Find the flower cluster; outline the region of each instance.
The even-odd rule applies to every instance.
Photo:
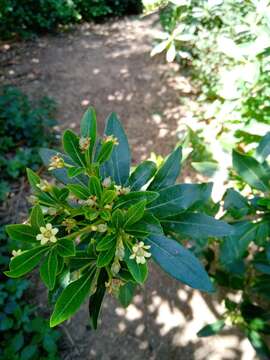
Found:
[[[56,155],[51,157],[50,162],[48,169],[49,171],[62,168],[65,167],[65,163],[63,159],[58,155]]]
[[[151,257],[151,253],[145,250],[149,250],[151,246],[149,245],[145,245],[143,241],[138,242],[140,243],[135,244],[132,248],[132,254],[130,255],[130,259],[135,259],[137,264],[145,264],[146,262],[146,258],[147,258]]]

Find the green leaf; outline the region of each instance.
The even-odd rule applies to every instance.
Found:
[[[88,150],[89,156],[89,157],[92,161],[93,157],[93,153],[96,141],[97,135],[97,126],[96,115],[95,111],[93,107],[89,107],[84,114],[81,120],[81,126],[80,124],[81,132],[81,136],[85,138],[89,138],[90,136],[90,145]]]
[[[96,160],[99,164],[103,164],[105,161],[109,160],[110,157],[114,148],[114,142],[112,141],[105,141],[107,142],[102,142],[104,143],[100,146],[100,150],[99,152]]]
[[[143,284],[146,280],[148,275],[148,268],[146,263],[144,264],[136,264],[138,263],[134,260],[136,259],[130,259],[131,252],[129,248],[125,248],[125,257],[124,259],[127,265],[129,271],[137,283]]]
[[[213,236],[214,237],[222,237],[227,236],[232,234],[234,230],[233,227],[224,222],[207,215],[198,213],[184,213],[172,218],[168,219],[162,221],[162,224],[169,230],[174,232],[192,237],[192,238],[207,237]]]
[[[212,183],[206,184],[180,184],[169,187],[160,191],[159,197],[155,200],[148,206],[148,210],[152,213],[158,218],[164,218],[176,215],[192,207],[197,203],[204,203],[208,201],[211,195]]]
[[[138,203],[134,205],[131,206],[128,210],[125,216],[126,222],[125,220],[124,227],[125,228],[126,228],[133,224],[134,224],[140,220],[143,217],[146,204],[146,200],[143,200]]]
[[[113,201],[117,196],[117,195],[116,191],[112,190],[107,190],[103,191],[101,198],[101,202],[103,206],[107,204],[111,204]]]
[[[54,288],[56,279],[58,264],[57,251],[54,249],[49,252],[40,268],[40,276],[45,285],[47,286],[50,291]]]
[[[126,232],[131,234],[136,237],[144,237],[150,234],[163,234],[163,230],[161,225],[157,218],[156,218],[150,213],[146,212],[141,220],[134,225],[132,225],[124,230],[126,231]]]
[[[66,130],[64,133],[63,138],[63,146],[66,153],[70,156],[73,161],[81,167],[85,167],[85,157],[83,153],[81,151],[79,145],[79,139],[77,135],[70,130]]]
[[[262,359],[268,360],[270,357],[270,352],[268,348],[261,335],[256,331],[252,330],[248,330],[247,333],[248,338],[251,344],[255,350],[258,356]]]
[[[170,275],[180,281],[192,287],[193,288],[208,292],[213,292],[214,290],[213,286],[209,278],[207,273],[197,258],[188,250],[174,240],[161,235],[152,235],[143,241],[151,246],[150,251],[154,260]]]
[[[28,181],[33,189],[36,190],[40,191],[40,190],[37,186],[40,182],[40,177],[34,172],[29,168],[27,168],[26,171],[27,171],[27,175]]]
[[[63,238],[64,239],[59,239],[57,242],[57,248],[56,248],[59,255],[63,257],[67,257],[74,256],[75,254],[75,245],[73,241],[72,240]]]
[[[192,162],[191,164],[194,169],[198,172],[204,175],[204,176],[211,177],[216,173],[219,168],[218,163],[211,161],[203,161],[199,162]]]
[[[198,337],[206,337],[214,335],[218,333],[223,329],[225,325],[225,321],[223,320],[219,320],[214,323],[210,324],[209,324],[203,327],[197,334]]]
[[[270,153],[270,132],[268,132],[261,140],[256,150],[256,157],[258,160],[258,161],[262,162],[266,160]]]
[[[67,173],[70,178],[76,177],[77,176],[85,172],[85,168],[81,167],[71,167],[67,169]]]
[[[91,194],[87,187],[77,184],[68,184],[67,187],[70,191],[72,193],[78,198],[84,200],[88,199]]]
[[[43,214],[40,206],[38,205],[37,205],[32,208],[30,219],[31,224],[34,230],[38,233],[40,229],[40,227],[45,226],[45,223]]]
[[[179,175],[181,167],[182,151],[181,147],[178,147],[171,153],[157,172],[154,178],[149,187],[149,190],[157,190],[165,188],[170,186],[174,184],[176,180]]]
[[[86,297],[90,295],[92,289],[92,283],[94,275],[93,271],[81,276],[79,279],[72,282],[65,288],[57,300],[53,313],[50,319],[50,327],[53,327],[61,323],[71,317],[80,307],[84,301]]]
[[[105,135],[111,135],[115,136],[118,140],[119,144],[114,147],[111,157],[104,165],[104,169],[105,177],[110,176],[114,180],[117,185],[125,185],[128,179],[130,170],[130,166],[131,158],[130,151],[127,138],[125,133],[120,122],[115,113],[112,113],[107,120],[105,131]]]
[[[36,237],[37,233],[31,226],[24,224],[13,224],[11,225],[7,225],[5,228],[5,229],[9,236],[12,240],[22,241],[33,242],[37,243]]]
[[[97,289],[95,293],[89,298],[89,312],[90,322],[93,329],[97,329],[98,319],[103,299],[106,292],[106,288],[105,283],[107,281],[108,277],[107,272],[102,270],[101,269],[100,274],[97,283]]]
[[[229,264],[233,263],[237,260],[241,259],[244,255],[250,243],[255,240],[256,236],[257,229],[257,225],[250,222],[243,222],[232,225],[234,229],[234,234],[225,238],[222,243],[220,249],[220,255],[219,260],[224,266],[228,266]]]
[[[125,219],[123,212],[119,209],[117,209],[113,212],[112,217],[112,225],[117,229],[121,228],[123,226]]]
[[[224,198],[224,209],[228,211],[232,216],[238,218],[245,215],[249,212],[249,205],[247,200],[239,193],[233,189],[229,188],[226,192]]]
[[[113,259],[115,255],[115,245],[114,247],[110,247],[108,250],[100,252],[97,259],[97,263],[96,264],[98,268],[104,267],[110,264],[110,263]]]
[[[23,348],[23,349],[20,355],[20,359],[25,360],[32,360],[37,353],[38,352],[38,348],[36,344],[30,344]]]
[[[240,177],[247,183],[252,187],[265,192],[270,189],[269,184],[269,177],[266,171],[262,165],[255,159],[249,156],[240,153],[234,150],[233,153],[233,167]]]
[[[110,249],[115,249],[116,245],[116,236],[113,234],[109,234],[102,238],[98,240],[97,239],[97,243],[96,250],[99,251],[104,251]]]
[[[91,195],[93,195],[97,196],[98,199],[101,199],[102,192],[102,188],[100,182],[100,180],[95,176],[91,176],[89,179],[89,188]]]
[[[127,307],[132,301],[136,287],[136,284],[129,282],[120,287],[118,295],[118,299],[121,304],[123,307]]]
[[[124,207],[128,208],[129,206],[134,204],[142,200],[146,200],[146,203],[150,203],[156,199],[157,199],[159,195],[157,192],[149,191],[134,191],[130,192],[130,193],[119,196],[115,205],[115,207]]]
[[[136,167],[136,168],[132,173],[129,178],[128,183],[132,191],[136,191],[141,189],[154,175],[156,171],[156,165],[154,162],[150,161],[145,161]]]
[[[30,250],[24,251],[21,255],[17,255],[17,256],[11,259],[10,266],[10,271],[5,272],[6,275],[10,277],[15,278],[22,276],[34,269],[38,264],[39,263],[41,258],[46,251],[48,251],[48,246],[42,245],[44,246],[39,246]]]

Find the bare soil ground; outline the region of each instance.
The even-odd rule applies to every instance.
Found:
[[[0,75],[1,83],[10,83],[18,86],[34,98],[46,95],[53,97],[58,103],[59,128],[78,128],[79,120],[87,106],[91,104],[96,107],[99,121],[100,129],[103,129],[105,118],[112,111],[118,113],[128,134],[133,154],[133,163],[149,157],[151,151],[165,155],[171,150],[179,139],[177,129],[183,118],[188,117],[193,95],[188,79],[179,71],[178,66],[165,64],[161,58],[150,59],[153,32],[155,28],[155,17],[140,19],[132,18],[101,25],[82,25],[71,32],[45,37],[23,43],[2,44],[0,56]],[[144,359],[171,360],[254,360],[254,353],[247,341],[242,339],[238,333],[228,332],[214,338],[198,339],[195,333],[206,323],[213,322],[218,315],[216,308],[217,297],[206,297],[185,287],[173,280],[153,265],[151,269],[148,283],[143,289],[139,289],[134,303],[126,309],[121,308],[113,298],[107,296],[103,309],[102,323],[96,333],[88,328],[87,305],[70,322],[63,325],[64,338],[61,355],[63,359],[138,360]],[[46,306],[44,290],[41,286],[40,291],[44,309]]]

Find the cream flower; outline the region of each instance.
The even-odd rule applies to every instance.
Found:
[[[131,259],[135,259],[137,264],[145,264],[146,262],[146,258],[149,258],[151,255],[151,253],[146,251],[146,250],[150,249],[151,246],[149,245],[145,245],[143,241],[138,242],[140,243],[135,244],[132,248],[132,253],[129,258]]]
[[[97,231],[101,233],[102,233],[106,232],[108,227],[107,226],[106,224],[98,224],[97,227]]]
[[[117,185],[115,187],[118,194],[119,195],[124,195],[129,193],[130,191],[130,187],[124,187]]]
[[[114,145],[118,145],[119,143],[117,137],[116,137],[112,135],[107,135],[109,136],[104,136],[103,142],[104,140],[105,144],[107,142],[111,142],[109,141],[113,142]]]
[[[103,187],[106,188],[110,187],[112,182],[110,177],[106,177],[102,182]]]
[[[19,249],[17,250],[13,250],[12,253],[12,258],[17,257],[15,256],[21,255],[22,251],[23,250]]]
[[[81,137],[79,141],[79,146],[81,151],[84,152],[89,149],[90,144],[91,140],[91,138],[89,137]]]
[[[52,184],[51,184],[46,180],[41,180],[41,181],[38,185],[37,183],[37,187],[41,190],[45,192],[49,192],[52,188]]]
[[[62,158],[58,155],[56,155],[51,157],[48,169],[50,171],[55,169],[59,169],[64,167],[65,165],[63,158]]]
[[[55,243],[57,240],[56,236],[55,236],[58,232],[59,231],[57,228],[53,228],[52,226],[53,225],[49,223],[44,227],[40,227],[40,235],[39,233],[36,237],[37,240],[41,242],[41,245],[43,245],[49,242]]]

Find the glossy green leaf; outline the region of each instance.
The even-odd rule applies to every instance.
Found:
[[[149,187],[149,190],[159,190],[170,186],[174,184],[176,180],[179,175],[181,167],[182,151],[181,147],[178,147],[169,155],[163,164],[160,168],[156,173],[154,178]]]
[[[33,242],[37,243],[37,241],[36,237],[38,232],[32,227],[28,225],[24,224],[13,224],[5,226],[5,229],[12,240],[22,241]]]
[[[123,226],[125,219],[124,213],[119,209],[116,209],[112,214],[112,225],[117,229],[121,228]]]
[[[220,249],[220,261],[223,265],[227,266],[229,264],[234,262],[239,259],[243,257],[250,243],[255,240],[256,236],[257,229],[257,225],[250,222],[240,222],[242,223],[237,223],[233,225],[234,229],[234,234],[225,238],[222,243]]]
[[[45,223],[43,214],[40,206],[38,205],[37,205],[32,208],[31,213],[30,220],[32,228],[38,233],[40,231],[40,227],[45,226]]]
[[[97,240],[97,244],[96,249],[98,251],[104,251],[110,249],[115,249],[116,243],[116,236],[113,234],[108,234],[102,238]]]
[[[248,338],[251,344],[255,350],[257,354],[260,358],[261,359],[267,360],[270,359],[270,352],[265,342],[260,334],[256,331],[252,330],[248,330],[247,333]]]
[[[49,290],[53,289],[55,285],[57,272],[58,266],[58,262],[57,253],[55,249],[52,249],[46,257],[40,268],[40,276],[42,280],[48,288]]]
[[[265,192],[270,190],[269,181],[269,175],[264,168],[262,164],[261,164],[255,159],[249,156],[240,153],[236,151],[233,151],[233,167],[241,178],[252,187]]]
[[[234,230],[233,227],[224,222],[207,215],[198,213],[183,213],[185,214],[180,214],[172,218],[166,219],[161,222],[168,230],[194,238],[205,237],[222,237],[227,236],[232,234]]]
[[[233,189],[228,189],[225,194],[224,199],[224,209],[228,211],[231,215],[237,218],[238,218],[245,215],[249,212],[249,206],[248,202],[245,197],[243,197],[240,193]]]
[[[206,184],[180,184],[169,187],[160,191],[159,193],[159,197],[155,200],[148,206],[148,210],[160,219],[176,215],[192,207],[197,203],[204,203],[208,201],[211,195],[212,183]]]
[[[33,171],[29,168],[26,169],[28,181],[31,186],[34,190],[36,190],[40,191],[40,190],[37,186],[40,182],[40,177]]]
[[[266,160],[270,153],[270,132],[269,132],[263,137],[262,137],[261,141],[260,141],[258,146],[256,149],[256,157],[259,161],[263,162],[262,161]]]
[[[57,251],[59,255],[63,257],[67,257],[74,256],[75,254],[75,245],[73,240],[62,238],[64,239],[59,239],[57,242]]]
[[[133,191],[129,193],[119,196],[115,205],[115,207],[123,207],[127,208],[136,203],[140,201],[145,200],[148,204],[152,202],[156,199],[157,199],[159,195],[157,192],[151,191]]]
[[[91,194],[88,188],[84,186],[77,184],[68,184],[67,186],[71,193],[75,195],[78,198],[84,200],[88,199]]]
[[[107,190],[103,191],[101,198],[101,201],[102,205],[111,204],[113,201],[117,196],[117,192],[114,190]]]
[[[85,138],[90,138],[90,145],[88,150],[89,156],[89,157],[92,161],[93,157],[93,154],[97,136],[97,126],[96,115],[95,111],[93,107],[89,107],[84,114],[81,120],[80,128],[81,130],[81,136]]]
[[[180,281],[192,287],[193,288],[208,292],[213,292],[214,289],[206,271],[197,258],[188,250],[174,240],[161,235],[152,235],[143,241],[151,246],[150,251],[154,260],[170,275]]]
[[[115,246],[113,247],[111,247],[107,250],[100,252],[97,259],[97,264],[96,262],[97,267],[104,267],[110,264],[110,263],[113,259],[115,255]]]
[[[146,235],[153,234],[163,234],[163,230],[161,225],[157,218],[156,218],[150,213],[146,212],[141,220],[135,224],[130,226],[124,230],[126,231],[126,232],[136,237],[145,237]]]
[[[125,216],[125,222],[123,226],[126,228],[133,224],[134,224],[140,220],[143,217],[146,204],[146,202],[147,201],[143,200],[138,203],[134,205],[130,206]]]
[[[223,320],[219,320],[214,323],[210,324],[209,324],[202,328],[197,334],[198,337],[206,337],[214,335],[218,333],[223,329],[225,325],[225,321]]]
[[[84,155],[80,149],[78,136],[70,130],[66,130],[64,133],[63,138],[63,146],[65,151],[70,157],[73,161],[81,167],[84,167],[86,163],[85,162],[85,157]]]
[[[156,165],[154,162],[150,161],[145,161],[138,165],[132,173],[129,178],[128,183],[132,191],[137,191],[141,189],[154,175],[156,171]]]
[[[42,245],[44,246],[39,246],[30,250],[24,251],[21,255],[17,255],[17,256],[11,259],[10,266],[10,271],[5,272],[6,275],[10,277],[15,278],[22,276],[34,269],[37,266],[45,252],[48,251],[48,246]]]
[[[106,141],[100,146],[99,153],[98,153],[96,161],[100,164],[102,164],[106,161],[109,160],[110,157],[114,148],[114,142],[112,141]]]
[[[106,292],[106,288],[105,283],[107,281],[108,277],[107,272],[102,270],[101,269],[100,274],[97,283],[97,288],[95,292],[89,299],[89,311],[90,323],[93,329],[97,329],[98,322],[98,318],[100,313],[101,308],[103,299]]]
[[[79,279],[72,282],[65,288],[57,300],[53,313],[50,319],[50,326],[53,327],[61,323],[71,317],[80,307],[84,301],[86,297],[90,295],[92,288],[92,283],[94,275],[93,271],[82,275]]]
[[[85,168],[81,167],[71,167],[67,169],[67,173],[70,178],[72,178],[84,173],[85,172]]]
[[[137,264],[136,260],[134,259],[130,259],[131,253],[130,249],[129,248],[125,248],[125,258],[124,258],[127,265],[129,271],[137,283],[143,284],[146,280],[148,275],[148,268],[146,263],[144,264]]]
[[[127,182],[129,175],[131,158],[130,151],[127,138],[122,126],[116,114],[112,113],[107,120],[105,131],[105,135],[112,135],[116,137],[119,143],[118,145],[114,147],[111,157],[104,165],[105,178],[109,176],[114,180],[117,185],[123,185]]]
[[[101,199],[102,192],[102,188],[100,182],[100,180],[95,176],[91,176],[89,179],[89,188],[91,195],[97,196],[98,199]]]
[[[126,307],[132,302],[134,295],[136,287],[136,284],[129,282],[120,287],[118,295],[118,299],[122,306],[125,307]]]

